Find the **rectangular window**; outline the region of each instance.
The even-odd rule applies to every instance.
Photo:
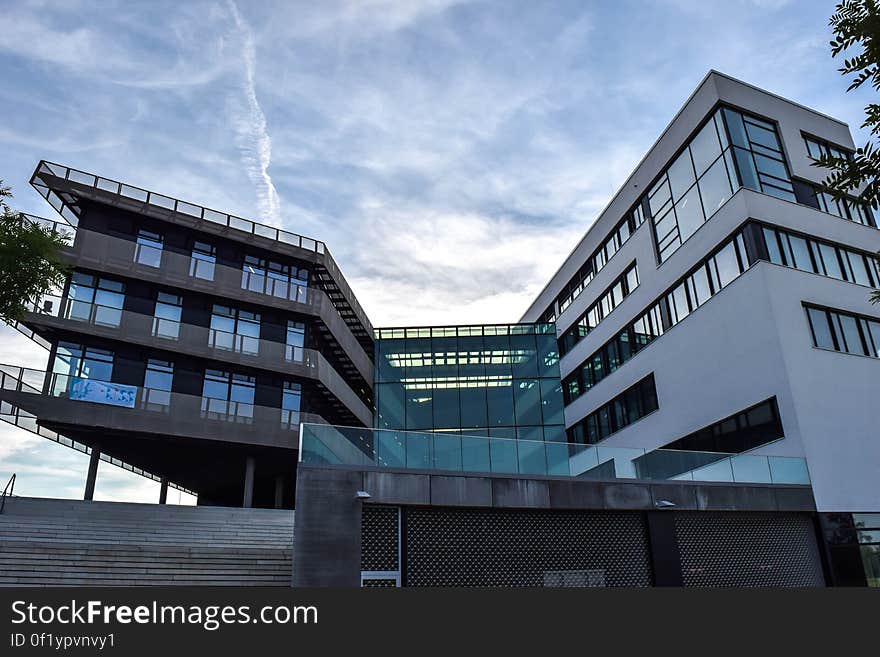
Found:
[[[72,377],[111,382],[113,370],[114,352],[92,347],[86,347],[81,344],[62,341],[58,343],[52,370],[52,393],[56,396],[63,396],[69,391]]]
[[[282,416],[281,421],[283,427],[293,429],[298,428],[300,421],[301,399],[301,385],[295,382],[285,381],[282,393]]]
[[[173,377],[173,362],[150,358],[147,362],[142,393],[142,403],[145,409],[152,410],[166,411],[170,408]]]
[[[209,344],[214,348],[228,350],[246,354],[255,355],[259,354],[261,314],[225,306],[218,304],[214,304],[212,314],[209,335]]]
[[[157,268],[161,267],[161,260],[163,248],[163,239],[161,235],[157,233],[143,229],[138,230],[134,260],[137,263]]]
[[[560,342],[560,351],[563,356],[569,351],[607,316],[631,293],[638,287],[639,281],[637,266],[634,262],[624,273],[619,276],[599,298],[595,303],[588,307],[584,314],[573,323],[572,328],[563,333]]]
[[[696,267],[691,274],[680,280],[675,287],[656,302],[582,363],[565,381],[564,398],[566,406],[637,354],[667,329],[681,321],[744,272],[748,261],[741,230],[728,239],[719,250]],[[664,315],[669,319],[664,323]]]
[[[880,358],[880,319],[857,315],[841,311],[818,308],[805,304],[814,347],[846,353]]]
[[[302,362],[304,357],[305,327],[304,323],[289,320],[287,326],[285,352],[285,357],[286,361]]]
[[[189,275],[195,278],[212,281],[214,280],[216,261],[216,249],[214,245],[204,242],[196,241],[193,245],[191,253],[190,266]]]
[[[245,256],[242,272],[242,288],[248,290],[300,302],[305,302],[307,297],[308,271],[302,268],[254,256]]]
[[[83,321],[98,325],[114,327],[120,326],[124,303],[124,283],[103,278],[99,278],[82,272],[73,272],[66,301],[65,318]]]
[[[838,246],[806,237],[796,235],[778,228],[763,226],[762,233],[770,262],[874,288],[879,281],[877,275],[880,270],[880,262],[875,255],[855,251],[847,247]]]
[[[567,430],[568,442],[594,444],[640,419],[658,408],[658,404],[653,373],[632,386]]]
[[[201,408],[202,416],[209,419],[218,419],[248,423],[252,422],[254,407],[255,377],[251,376],[218,370],[207,369],[204,376]]]
[[[155,307],[152,331],[153,336],[160,337],[173,340],[177,340],[179,336],[182,307],[182,298],[178,295],[158,291],[157,294],[157,299]]]

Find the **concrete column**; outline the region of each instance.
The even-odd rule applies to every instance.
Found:
[[[92,448],[87,474],[87,478],[83,500],[88,501],[93,500],[98,466],[100,461],[101,451],[99,446],[95,444]]]
[[[162,478],[160,482],[160,489],[159,504],[163,504],[163,505],[167,503],[167,496],[169,483],[167,478]]]
[[[245,508],[251,508],[253,505],[253,497],[255,466],[255,459],[251,456],[246,457],[245,472],[245,477],[243,497],[243,502],[242,506]]]
[[[283,508],[283,500],[284,480],[282,475],[276,475],[275,480],[275,485],[274,508],[279,509]]]

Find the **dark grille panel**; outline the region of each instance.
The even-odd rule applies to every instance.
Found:
[[[364,504],[362,511],[362,526],[361,571],[399,571],[399,532],[398,527],[399,511],[397,507],[388,507]]]
[[[640,514],[633,513],[424,508],[405,509],[406,555],[405,586],[482,586],[505,587],[579,586],[650,586],[652,581],[644,523]]]
[[[388,588],[397,588],[397,582],[395,579],[387,578],[382,579],[376,578],[371,578],[362,580],[362,587],[367,588],[373,587]]]
[[[806,587],[823,586],[824,582],[813,525],[809,516],[797,514],[762,513],[677,513],[675,522],[685,587]]]

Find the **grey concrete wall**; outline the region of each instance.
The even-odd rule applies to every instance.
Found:
[[[362,490],[369,494],[368,503],[401,506],[424,506],[578,510],[614,510],[657,511],[659,501],[673,502],[675,510],[716,511],[815,511],[811,488],[802,486],[735,485],[685,482],[655,483],[585,480],[557,477],[488,476],[431,472],[375,470],[356,470],[311,466],[300,464],[297,481],[297,530],[294,545],[294,586],[359,586],[361,502],[355,498],[357,491]]]

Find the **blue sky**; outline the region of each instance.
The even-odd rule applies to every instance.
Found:
[[[325,240],[375,326],[516,321],[709,69],[719,70],[849,122],[859,143],[865,93],[849,94],[830,55],[828,19],[835,2],[771,0],[553,1],[362,0],[307,2],[163,2],[47,0],[0,0],[0,153],[0,178],[14,186],[16,208],[49,217],[53,211],[26,183],[38,159],[44,158]],[[5,425],[0,428],[0,480],[17,470],[19,494],[80,497],[87,457]],[[96,496],[104,499],[155,500],[158,485],[102,464]],[[0,330],[0,362],[45,367],[46,353],[4,325]]]

